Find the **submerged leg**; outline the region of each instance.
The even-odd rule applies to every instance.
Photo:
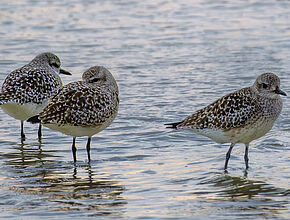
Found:
[[[88,137],[88,139],[86,147],[87,151],[88,159],[89,163],[91,161],[90,154],[90,149],[91,137]]]
[[[226,159],[224,169],[226,172],[228,165],[228,163],[230,158],[231,152],[235,144],[233,143],[231,143],[230,147],[226,155]]]
[[[25,122],[21,121],[21,139],[24,140],[25,140],[24,127],[24,123]]]
[[[249,159],[248,158],[248,152],[249,144],[247,144],[249,143],[245,144],[245,153],[244,157],[246,168],[247,170],[249,168],[248,163]]]
[[[42,133],[42,127],[40,123],[39,125],[38,134],[38,138],[41,139]]]
[[[73,137],[72,150],[73,155],[74,163],[76,163],[76,154],[77,148],[76,150],[75,143],[76,137]]]

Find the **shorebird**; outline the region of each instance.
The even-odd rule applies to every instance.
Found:
[[[110,125],[116,116],[118,111],[119,100],[118,95],[118,86],[112,74],[105,68],[101,66],[94,66],[85,71],[82,77],[82,81],[73,82],[66,85],[54,96],[50,99],[49,103],[40,114],[29,119],[28,122],[39,123],[53,130],[59,131],[67,135],[73,136],[72,150],[74,162],[76,162],[76,150],[75,143],[76,137],[87,136],[88,138],[86,147],[89,162],[91,161],[90,152],[90,147],[91,137],[95,134],[103,130]]]
[[[58,74],[60,73],[68,75],[72,74],[60,68],[61,63],[59,58],[55,55],[51,53],[42,53],[34,58],[31,62],[22,67],[11,72],[5,79],[2,85],[2,89],[0,95],[0,107],[10,116],[21,121],[21,137],[23,141],[25,139],[24,128],[23,129],[24,121],[33,116],[40,113],[47,103],[52,94],[58,90],[59,90],[62,85],[61,79]],[[41,124],[38,130],[38,137],[41,138]]]
[[[238,90],[222,97],[206,107],[197,111],[192,115],[180,122],[165,124],[170,126],[166,128],[173,128],[178,130],[183,129],[189,129],[196,133],[207,137],[218,143],[231,143],[230,147],[226,155],[224,169],[226,172],[232,149],[236,143],[241,143],[245,144],[245,152],[244,157],[246,168],[248,170],[248,150],[250,142],[261,137],[270,131],[275,121],[278,117],[282,109],[282,100],[280,95],[286,96],[286,93],[280,90],[280,80],[278,76],[272,73],[264,73],[258,77],[252,86]]]

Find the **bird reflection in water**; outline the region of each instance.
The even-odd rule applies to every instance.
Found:
[[[15,145],[11,147],[13,149],[12,152],[6,153],[2,155],[0,155],[8,159],[6,162],[9,165],[13,165],[19,168],[21,167],[24,168],[28,165],[43,164],[52,160],[51,158],[56,157],[52,153],[57,152],[54,150],[43,150],[42,147],[42,143],[40,139],[39,141],[34,143],[29,144],[25,144],[22,140],[21,143]]]
[[[274,217],[280,213],[278,212],[286,209],[289,203],[288,198],[290,191],[286,189],[276,187],[263,181],[251,180],[247,177],[247,172],[244,177],[237,177],[226,174],[220,174],[209,180],[203,181],[199,184],[203,185],[204,184],[209,185],[214,188],[214,192],[208,194],[206,199],[212,201],[215,207],[221,206],[220,208],[224,209],[229,209],[233,216],[237,212],[237,215],[240,215],[242,210],[252,211],[252,216],[261,216],[269,218],[270,217]]]
[[[0,155],[8,159],[4,162],[10,174],[11,174],[8,183],[8,189],[21,194],[37,195],[40,203],[46,202],[48,211],[53,212],[60,212],[67,211],[76,212],[80,211],[85,212],[87,216],[102,216],[107,215],[112,216],[121,217],[127,204],[126,200],[122,197],[122,193],[125,191],[125,187],[118,182],[112,174],[96,172],[89,164],[79,165],[75,165],[61,161],[54,161],[49,151],[45,151],[41,149],[41,142],[38,147],[21,144],[14,148],[16,151]]]

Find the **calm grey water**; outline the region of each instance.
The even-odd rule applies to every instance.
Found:
[[[282,114],[271,131],[263,137],[251,143],[249,155],[251,168],[245,173],[243,158],[244,146],[238,144],[233,151],[228,174],[223,173],[225,154],[229,146],[217,144],[207,138],[188,132],[169,132],[162,124],[180,120],[226,93],[251,85],[259,74],[266,72],[276,72],[281,78],[281,88],[290,94],[290,1],[280,0],[255,1],[159,0],[150,1],[126,0],[89,1],[55,0],[38,1],[32,0],[0,0],[0,77],[1,83],[9,72],[23,65],[41,52],[50,51],[60,56],[64,68],[72,72],[73,76],[62,76],[63,83],[79,80],[83,71],[94,65],[105,65],[114,75],[119,84],[120,94],[120,108],[118,116],[110,127],[93,138],[92,147],[92,163],[88,165],[85,147],[86,138],[77,138],[77,165],[72,164],[71,144],[72,138],[47,129],[43,130],[43,138],[40,143],[37,138],[37,126],[26,124],[25,129],[28,138],[22,144],[20,138],[20,123],[0,111],[0,214],[3,219],[69,219],[73,218],[122,219],[290,219],[289,179],[290,103],[289,97],[283,97],[284,105]]]

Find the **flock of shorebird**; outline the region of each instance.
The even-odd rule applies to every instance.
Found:
[[[42,138],[41,125],[73,137],[72,149],[74,162],[76,162],[76,148],[75,143],[76,137],[87,136],[88,140],[86,146],[88,159],[90,163],[90,145],[92,136],[108,127],[117,115],[119,103],[118,86],[113,76],[105,67],[99,66],[91,67],[82,74],[82,81],[73,82],[63,86],[59,74],[72,75],[67,71],[62,69],[60,59],[52,53],[42,53],[34,58],[30,63],[10,73],[3,82],[0,97],[0,107],[10,116],[21,121],[21,139],[25,139],[23,126],[24,122],[39,123],[38,137]],[[179,130],[184,129],[189,129],[198,134],[208,137],[218,143],[232,143],[226,155],[224,170],[227,170],[232,149],[236,143],[245,143],[244,157],[246,168],[248,170],[248,150],[250,142],[266,134],[272,127],[282,109],[282,100],[280,95],[287,96],[280,88],[280,80],[278,76],[272,73],[264,73],[258,77],[252,86],[238,90],[222,97],[211,104],[197,111],[190,116],[179,122],[166,124],[170,128]]]

